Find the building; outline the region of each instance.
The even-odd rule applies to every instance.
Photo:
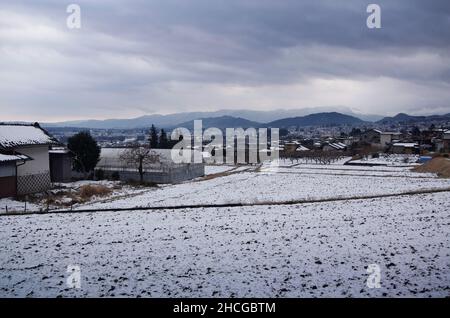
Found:
[[[50,172],[51,182],[59,182],[63,183],[66,182],[70,182],[72,178],[72,156],[69,151],[70,150],[63,148],[59,147],[57,148],[52,148],[49,152],[50,168]]]
[[[417,143],[394,143],[391,148],[391,152],[395,154],[418,154],[420,153],[419,146]]]
[[[380,143],[382,147],[386,147],[397,141],[401,139],[401,136],[402,134],[398,132],[381,132],[380,137]]]
[[[49,189],[51,185],[49,158],[49,147],[58,142],[36,123],[32,125],[28,124],[0,124],[0,153],[9,156],[17,156],[22,160],[16,160],[16,195],[23,195],[45,191]],[[10,167],[5,169],[12,169],[9,162]],[[12,176],[10,175],[10,181]]]
[[[362,133],[360,137],[360,141],[376,146],[380,146],[381,140],[381,136],[382,132],[379,130],[375,129],[371,129]]]
[[[196,178],[201,177],[205,175],[205,167],[204,163],[173,163],[171,155],[171,149],[151,149],[152,153],[158,157],[157,162],[144,165],[144,174],[143,176],[144,182],[159,183],[163,184],[172,183],[177,183]],[[122,159],[123,155],[130,148],[101,148],[100,160],[95,169],[97,171],[102,170],[106,178],[118,179],[124,181],[140,181],[140,176],[136,166],[131,166]],[[198,152],[201,159],[203,153]]]
[[[282,146],[284,146],[284,150],[286,153],[290,153],[295,152],[300,145],[301,144],[297,141],[290,141],[292,142],[287,142]]]
[[[444,151],[450,151],[450,130],[448,130],[444,132],[442,140],[443,140],[443,147]]]
[[[15,197],[17,196],[17,165],[22,164],[28,159],[26,156],[12,155],[8,155],[0,154],[0,198]]]
[[[347,149],[347,145],[344,144],[339,142],[335,142],[337,143],[328,143],[323,146],[323,151],[346,151]]]

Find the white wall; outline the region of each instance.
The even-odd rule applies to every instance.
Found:
[[[24,165],[18,166],[17,173],[18,176],[22,176],[38,174],[49,173],[50,168],[49,167],[49,152],[48,154],[49,149],[48,145],[42,145],[38,146],[21,147],[16,149],[16,150],[21,153],[29,156],[34,159],[26,162]]]
[[[0,177],[6,177],[15,176],[16,174],[16,172],[15,161],[11,162],[0,164]]]
[[[392,135],[390,134],[381,134],[380,137],[380,142],[382,146],[386,146],[388,144],[392,142]]]

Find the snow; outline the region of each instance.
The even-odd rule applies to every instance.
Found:
[[[41,129],[30,125],[8,125],[0,124],[0,145],[4,148],[11,148],[19,146],[32,145],[52,144],[56,142]]]
[[[348,146],[342,143],[338,142],[339,143],[332,143],[326,144],[333,148],[338,150],[342,150],[346,148]]]
[[[295,150],[298,151],[308,151],[311,149],[308,149],[308,148],[301,145]]]
[[[311,169],[304,172],[294,168],[264,168],[261,172],[245,171],[207,180],[160,187],[137,195],[105,203],[80,205],[75,209],[94,208],[127,208],[135,206],[145,207],[154,206],[172,206],[183,205],[245,203],[278,202],[301,200],[312,200],[355,197],[361,196],[395,194],[412,191],[450,188],[450,180],[437,178],[430,174],[424,174],[401,171],[393,172],[373,171],[343,171],[339,174],[335,171],[328,173]]]
[[[25,207],[25,202],[17,201],[12,198],[3,198],[1,199],[0,200],[0,214],[6,212],[7,210],[10,211],[24,211],[26,207],[27,212],[28,211],[39,211],[41,206],[27,202]]]
[[[112,196],[73,206],[76,209],[122,208],[160,206],[161,210],[112,212],[56,213],[0,217],[0,297],[108,297],[112,296],[135,297],[273,297],[450,297],[450,248],[449,244],[450,180],[438,178],[433,174],[412,172],[409,167],[391,166],[368,167],[343,165],[344,160],[330,165],[308,164],[281,160],[279,166],[267,164],[261,166],[205,166],[210,178],[199,179],[175,185],[166,185],[155,188],[133,188],[109,181],[85,181],[56,185],[76,189],[87,184],[100,184],[114,189]],[[366,285],[368,264],[377,264],[381,270],[381,289],[369,289]],[[68,265],[81,266],[81,289],[71,289],[66,286]],[[255,206],[186,209],[169,210],[167,206],[214,204],[222,203],[260,204]],[[6,205],[22,209],[24,203],[2,198],[0,210]],[[328,199],[333,201],[296,204],[300,201]],[[415,193],[425,190],[446,191],[425,194]],[[389,197],[361,198],[388,194]],[[406,191],[412,194],[395,196]],[[213,176],[228,171],[224,176]],[[28,205],[37,210],[41,207]]]
[[[379,158],[369,158],[358,160],[352,160],[351,163],[366,164],[388,165],[395,166],[404,166],[406,165],[411,166],[415,166],[420,157],[419,155],[415,155],[391,154],[390,155],[380,154]]]
[[[413,148],[419,145],[415,143],[394,143],[393,146],[398,147]]]
[[[22,156],[10,155],[8,155],[0,154],[0,162],[4,162],[13,161],[23,160]]]
[[[67,149],[63,148],[57,148],[55,149],[56,148],[49,150],[49,153],[54,154],[68,154],[71,152]]]
[[[109,201],[113,199],[125,198],[134,195],[147,191],[147,188],[142,188],[130,186],[118,181],[109,181],[105,180],[99,181],[85,180],[83,181],[79,181],[67,183],[54,183],[52,189],[48,191],[52,196],[53,199],[51,203],[47,205],[47,195],[44,193],[40,193],[28,196],[28,201],[32,201],[32,203],[28,202],[26,206],[27,211],[41,211],[63,209],[69,209],[72,205],[76,203],[79,198],[79,194],[77,194],[81,187],[88,185],[99,186],[104,186],[111,190],[111,194],[105,197],[101,196],[101,197],[94,196],[89,199],[89,203],[96,203],[101,204],[102,202]],[[7,212],[7,207],[9,212],[23,212],[25,208],[25,202],[10,198],[6,199],[0,199],[0,214]]]
[[[295,205],[150,211],[62,214],[4,217],[0,217],[0,297],[7,297],[95,297],[99,296],[190,297],[406,297],[449,297],[450,265],[449,229],[450,205],[447,192],[431,194],[377,199]],[[366,270],[369,264],[377,264],[381,270],[381,289],[370,289],[365,285],[368,277]],[[66,286],[67,265],[79,265],[81,270],[81,289],[71,289]]]
[[[234,166],[220,165],[206,165],[205,168],[205,175],[209,175],[226,172],[234,169],[235,168]]]

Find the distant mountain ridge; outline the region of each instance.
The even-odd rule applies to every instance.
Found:
[[[365,123],[360,119],[352,116],[334,112],[325,112],[323,113],[311,114],[309,115],[282,119],[266,123],[261,123],[238,117],[228,116],[201,118],[202,122],[202,128],[204,129],[214,127],[223,130],[227,128],[254,128],[269,127],[284,128],[310,126],[328,126],[351,125]],[[187,128],[192,131],[194,127],[194,119],[168,128],[170,130],[179,127]]]
[[[265,124],[268,126],[274,127],[285,128],[296,126],[300,127],[303,126],[322,126],[326,125],[328,126],[351,125],[360,124],[364,123],[364,121],[356,117],[335,112],[329,112],[327,113],[318,113],[300,117],[288,118],[278,120]]]
[[[450,113],[442,115],[419,116],[414,116],[403,113],[400,113],[392,117],[386,117],[378,121],[377,123],[382,124],[399,124],[401,123],[406,124],[410,124],[420,122],[421,122],[444,121],[446,121],[444,120],[450,121]]]
[[[203,128],[216,127],[222,129],[226,128],[271,127],[285,128],[292,127],[354,125],[363,124],[369,122],[354,115],[334,111],[330,112],[321,112],[309,114],[301,116],[285,116],[291,114],[295,114],[297,110],[257,111],[222,110],[224,111],[206,112],[194,112],[165,115],[148,115],[130,119],[86,120],[88,121],[73,121],[58,123],[43,123],[42,127],[55,128],[55,127],[62,128],[67,127],[93,129],[131,129],[148,128],[153,124],[159,128],[164,128],[170,130],[178,127],[193,128],[193,121],[197,119],[203,119]],[[419,122],[450,121],[450,114],[423,116],[412,116],[404,113],[400,113],[392,117],[385,117],[375,122],[375,124],[385,125],[394,124],[412,124]],[[267,120],[253,120],[248,118],[261,118]]]
[[[244,129],[252,127],[256,128],[262,125],[260,123],[253,121],[238,117],[226,116],[222,116],[220,117],[200,118],[202,121],[202,128],[204,129],[214,127],[223,130],[227,128],[244,128]],[[194,120],[192,120],[187,122],[178,124],[178,125],[168,128],[173,129],[180,127],[186,128],[192,131],[194,127]]]
[[[229,116],[260,123],[266,123],[277,120],[287,118],[304,116],[316,113],[331,112],[337,112],[357,117],[369,121],[379,120],[383,116],[373,115],[368,115],[356,114],[346,107],[319,107],[317,108],[312,108],[294,109],[290,110],[280,109],[268,111],[246,110],[241,109],[237,110],[223,110],[208,112],[188,112],[165,115],[156,114],[152,115],[147,115],[135,118],[127,119],[88,120],[69,121],[53,123],[43,123],[43,126],[50,127],[73,127],[93,129],[126,129],[143,128],[148,127],[154,124],[160,127],[167,128],[179,125],[196,119]]]

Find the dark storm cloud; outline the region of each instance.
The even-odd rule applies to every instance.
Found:
[[[6,2],[0,5],[0,53],[1,79],[9,82],[0,89],[0,110],[15,119],[24,113],[49,114],[59,117],[98,117],[125,116],[147,112],[166,112],[191,109],[242,107],[258,108],[324,106],[324,104],[344,105],[366,112],[372,112],[381,101],[390,106],[376,108],[381,112],[412,111],[420,113],[422,108],[435,106],[449,111],[450,61],[450,2],[444,0],[426,1],[422,0],[374,1],[382,7],[382,30],[371,30],[366,27],[368,1],[231,0],[89,1],[75,1],[82,9],[82,29],[69,31],[65,25],[65,3],[47,0]],[[380,100],[374,101],[373,95],[383,95]],[[424,94],[433,95],[428,99],[423,99]]]

